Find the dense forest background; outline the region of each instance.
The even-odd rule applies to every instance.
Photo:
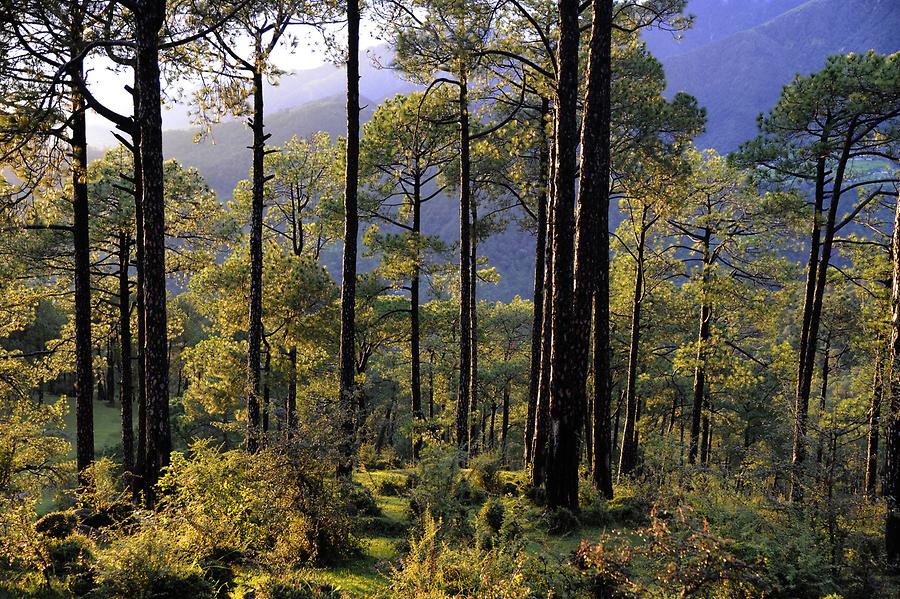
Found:
[[[0,0],[0,597],[308,598],[323,597],[863,598],[900,596],[900,40],[900,4],[895,0],[86,0]]]

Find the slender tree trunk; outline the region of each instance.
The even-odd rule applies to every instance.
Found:
[[[553,248],[552,244],[554,225],[552,215],[555,202],[555,159],[556,151],[554,142],[550,149],[550,171],[548,197],[548,208],[544,282],[541,339],[541,360],[537,403],[535,411],[535,428],[532,452],[532,483],[534,487],[543,485],[546,478],[546,466],[548,455],[549,427],[550,377],[550,358],[552,342],[552,327],[551,323],[552,307],[552,292]]]
[[[106,383],[106,402],[113,406],[115,402],[115,366],[116,342],[114,337],[110,335],[107,340],[106,363],[105,377]]]
[[[289,380],[288,396],[286,413],[287,437],[289,439],[293,438],[297,425],[297,351],[296,346],[292,346],[289,352],[290,371]]]
[[[133,164],[133,186],[135,206],[135,249],[137,336],[137,367],[138,401],[137,442],[135,450],[133,485],[134,500],[138,500],[145,483],[147,435],[147,398],[145,380],[146,365],[144,352],[146,335],[144,289],[145,289],[143,205],[143,173],[140,149],[140,127],[135,123],[131,129]],[[135,115],[139,114],[139,79],[135,70],[134,86],[131,90]]]
[[[145,359],[146,427],[146,470],[145,475],[148,503],[153,504],[153,489],[163,468],[168,465],[171,448],[168,395],[169,387],[166,300],[165,242],[165,220],[164,209],[161,102],[159,60],[159,32],[164,21],[165,5],[164,0],[144,0],[135,7],[136,65],[139,98],[137,123],[140,128],[140,149],[142,172],[142,202],[144,233],[144,276],[145,344],[143,351]]]
[[[830,369],[830,354],[831,332],[829,329],[826,333],[822,355],[821,368],[821,375],[822,383],[820,395],[819,410],[819,414],[823,414],[826,408],[827,395]],[[816,465],[821,464],[823,458],[825,443],[825,433],[823,428],[819,433],[818,444],[816,458]]]
[[[798,384],[796,407],[797,411],[793,438],[790,498],[792,502],[799,502],[803,499],[802,476],[802,467],[806,457],[806,442],[808,413],[814,362],[828,269],[832,250],[841,191],[852,142],[855,132],[852,126],[846,137],[835,175],[821,249],[821,255],[815,277],[815,285],[809,315],[805,349],[802,354],[802,362],[799,369],[800,377]]]
[[[348,54],[346,70],[347,82],[347,99],[346,103],[347,133],[344,210],[344,220],[341,299],[340,354],[339,374],[340,382],[339,404],[341,425],[337,474],[342,477],[350,477],[354,465],[355,425],[357,407],[355,399],[355,317],[358,221],[359,119],[359,42],[360,8],[358,0],[348,0],[346,6],[348,25]]]
[[[472,339],[471,306],[471,242],[470,219],[471,198],[470,183],[470,164],[468,94],[466,78],[464,74],[460,79],[458,102],[460,129],[460,197],[459,203],[460,233],[460,307],[459,311],[460,331],[460,357],[456,417],[456,443],[465,458],[469,450],[469,410],[471,399],[471,343]]]
[[[578,349],[583,331],[577,330],[574,307],[574,214],[576,173],[576,152],[578,137],[576,117],[578,89],[579,4],[578,0],[559,0],[560,34],[558,48],[557,109],[555,114],[556,136],[555,202],[553,208],[554,232],[553,237],[552,318],[552,334],[550,364],[550,393],[549,420],[550,438],[546,480],[547,503],[550,508],[578,509],[578,477],[579,443],[584,392],[580,371],[584,369],[584,364],[579,364]]]
[[[710,248],[711,234],[710,228],[705,228],[703,243],[703,258],[702,269],[703,288],[701,292],[701,301],[699,329],[696,353],[696,364],[694,372],[692,414],[688,459],[689,464],[695,464],[697,460],[701,439],[700,440],[704,398],[706,391],[706,375],[705,360],[706,348],[710,335],[711,308],[708,297],[709,269],[711,262]]]
[[[259,399],[261,379],[260,372],[261,365],[262,321],[262,287],[263,265],[262,235],[263,223],[265,174],[264,169],[265,145],[263,81],[261,68],[258,64],[253,74],[253,114],[250,122],[253,137],[252,154],[252,194],[250,224],[250,279],[248,332],[247,399],[247,427],[245,445],[248,452],[255,453],[259,448],[262,440],[261,419],[261,411]],[[257,39],[257,56],[261,53]]]
[[[576,382],[583,391],[587,380],[589,348],[593,342],[593,365],[594,379],[592,405],[592,483],[607,499],[612,497],[611,457],[609,421],[611,382],[611,357],[609,323],[609,200],[611,116],[611,56],[613,0],[595,0],[593,5],[584,114],[581,136],[582,153],[579,186],[579,206],[576,227],[575,304],[574,326],[579,334],[577,350],[578,369]]]
[[[702,464],[708,464],[711,444],[710,414],[711,406],[708,391],[704,396],[704,410],[702,422],[702,438],[700,456],[700,460]]]
[[[536,226],[536,235],[531,342],[529,388],[524,445],[524,462],[526,467],[531,465],[535,426],[535,416],[538,400],[540,380],[542,332],[544,300],[544,283],[547,230],[547,195],[548,189],[547,180],[543,179],[538,191],[536,202],[537,221]],[[546,132],[547,120],[549,116],[549,100],[542,97],[540,117],[540,134],[541,143],[539,161],[540,177],[549,177],[549,144]]]
[[[87,482],[83,477],[85,469],[94,461],[93,399],[93,383],[91,311],[89,211],[87,183],[87,151],[85,102],[75,83],[71,88],[72,111],[71,136],[73,199],[74,308],[75,316],[75,399],[76,425],[76,461],[80,482]],[[73,45],[71,54],[76,57],[81,51],[81,22],[77,17],[72,26]],[[69,67],[70,79],[75,82],[83,80],[83,60],[73,60]]]
[[[470,229],[470,241],[471,255],[469,264],[471,271],[469,282],[471,287],[469,298],[471,340],[470,345],[471,356],[470,361],[471,372],[470,379],[470,403],[473,412],[479,404],[478,381],[478,335],[477,302],[477,226],[478,222],[477,209],[477,202],[472,198],[471,213],[472,221]],[[473,418],[471,425],[472,429],[470,439],[477,439],[477,421]],[[470,453],[474,453],[476,449],[472,441],[473,447],[470,448]],[[481,447],[485,446],[482,441]],[[482,422],[482,432],[484,427]]]
[[[629,358],[625,398],[625,420],[618,476],[627,476],[632,474],[637,464],[637,447],[634,441],[636,433],[637,417],[637,405],[636,384],[639,354],[640,324],[643,296],[645,230],[642,225],[638,243],[635,275],[633,288],[631,334],[629,350]]]
[[[501,463],[505,466],[507,459],[506,451],[507,447],[507,437],[509,426],[510,389],[508,381],[504,388],[502,408],[501,429]]]
[[[416,248],[416,257],[413,267],[413,272],[410,284],[410,328],[411,388],[412,412],[414,421],[412,433],[412,456],[414,461],[418,460],[422,445],[420,428],[423,420],[421,392],[420,321],[420,303],[421,237],[421,183],[418,174],[414,182],[412,232]]]
[[[879,433],[881,409],[884,394],[883,373],[883,357],[882,338],[877,336],[871,400],[868,417],[868,426],[866,454],[865,495],[868,500],[874,500],[876,496],[879,441]]]
[[[118,234],[119,272],[119,287],[118,291],[119,301],[119,324],[121,375],[121,390],[120,399],[122,452],[123,458],[122,467],[126,477],[126,481],[130,486],[132,482],[130,478],[134,469],[134,442],[132,409],[133,397],[131,322],[130,313],[129,263],[130,259],[130,235],[123,231]]]
[[[895,214],[892,242],[892,260],[893,264],[892,281],[890,352],[889,365],[889,401],[885,442],[886,446],[882,492],[887,508],[885,531],[885,543],[888,561],[893,567],[900,567],[900,196],[898,196]]]
[[[265,352],[264,372],[262,398],[262,438],[264,442],[270,427],[270,390],[271,368],[271,348],[266,343]]]

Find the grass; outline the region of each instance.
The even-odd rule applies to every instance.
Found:
[[[94,439],[95,453],[99,455],[116,447],[121,441],[121,418],[120,407],[118,403],[112,406],[105,402],[93,401]],[[68,400],[68,409],[65,419],[65,427],[64,432],[66,437],[70,442],[71,447],[69,457],[75,459],[75,438],[76,424],[75,401],[71,396]],[[55,401],[51,397],[50,401]]]
[[[118,403],[112,406],[105,402],[93,401],[93,421],[95,454],[99,456],[116,448],[121,443],[121,420],[120,407]],[[76,457],[76,425],[75,398],[70,396],[67,400],[68,407],[64,422],[63,433],[70,446],[67,457],[73,461]],[[43,514],[58,508],[59,504],[54,495],[54,490],[48,488],[38,507],[38,513]],[[44,400],[50,403],[57,401],[57,397],[49,396]]]

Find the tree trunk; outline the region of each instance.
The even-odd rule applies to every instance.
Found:
[[[632,474],[637,464],[637,447],[634,441],[636,437],[637,413],[637,405],[636,384],[639,354],[640,324],[643,296],[645,231],[642,218],[642,226],[638,243],[635,275],[633,288],[631,333],[629,351],[629,358],[625,397],[625,420],[618,476],[627,476]]]
[[[540,380],[542,332],[544,300],[544,283],[547,228],[547,195],[548,189],[547,180],[543,179],[538,189],[536,204],[537,217],[533,297],[533,316],[532,320],[529,389],[524,444],[524,462],[526,467],[531,465],[535,425],[535,416],[538,400]],[[549,176],[549,150],[546,132],[547,120],[549,116],[549,99],[541,98],[540,127],[539,133],[541,141],[539,161],[539,170],[541,178]]]
[[[888,563],[895,567],[900,566],[900,196],[898,196],[895,214],[892,242],[892,254],[893,270],[892,275],[891,330],[889,368],[889,402],[885,442],[886,444],[884,474],[882,492],[887,508],[885,531],[885,541]]]
[[[510,389],[508,381],[504,388],[502,408],[501,429],[501,464],[505,466],[507,458],[506,452],[507,446],[507,437],[509,426]]]
[[[578,143],[576,115],[578,90],[579,2],[575,0],[559,0],[560,32],[558,50],[557,109],[555,114],[556,136],[555,202],[553,208],[554,231],[552,243],[554,254],[552,288],[549,425],[550,437],[546,482],[547,501],[550,508],[578,509],[578,462],[584,387],[579,388],[580,372],[584,367],[577,352],[583,331],[576,329],[574,306],[574,214],[576,173],[576,150]]]
[[[163,468],[168,465],[171,446],[169,419],[168,388],[169,381],[167,335],[165,249],[165,215],[164,211],[161,103],[159,61],[159,32],[164,20],[165,4],[164,0],[144,0],[135,8],[136,64],[139,102],[137,122],[140,128],[142,179],[142,202],[144,233],[144,271],[145,345],[143,352],[145,357],[146,419],[146,484],[148,503],[153,504],[153,489]]]
[[[806,444],[808,412],[814,361],[816,350],[828,268],[832,250],[836,220],[844,176],[855,131],[852,127],[846,137],[835,175],[821,250],[821,257],[816,270],[814,291],[809,314],[805,348],[801,356],[802,360],[799,370],[801,376],[798,381],[795,422],[792,451],[791,485],[790,496],[791,502],[801,502],[803,497],[802,478],[802,466],[806,457]]]
[[[253,114],[250,122],[253,137],[252,154],[252,192],[249,247],[250,261],[248,342],[247,391],[247,426],[245,446],[248,452],[255,453],[259,449],[262,438],[261,423],[261,412],[259,399],[261,378],[260,373],[261,364],[262,320],[262,288],[263,260],[262,239],[265,177],[264,170],[265,144],[266,137],[264,129],[264,103],[262,73],[258,65],[253,74]],[[257,57],[260,52],[258,39],[257,41]]]
[[[144,290],[145,286],[143,204],[143,173],[140,149],[140,127],[135,124],[132,128],[133,178],[133,186],[135,206],[135,262],[136,270],[137,354],[138,411],[137,432],[137,441],[135,452],[133,493],[136,501],[145,485],[147,434],[147,399],[145,379],[146,367],[145,341],[146,335]],[[135,116],[139,113],[139,79],[135,71],[132,93]]]
[[[118,237],[119,267],[119,287],[118,292],[119,306],[119,328],[121,371],[121,390],[120,397],[122,452],[123,458],[122,467],[125,474],[126,482],[131,485],[131,478],[134,468],[134,442],[132,409],[133,397],[131,320],[130,315],[130,290],[129,286],[130,236],[127,232],[120,232]]]
[[[271,349],[267,343],[265,353],[264,372],[262,398],[262,439],[265,444],[270,426],[270,391],[271,369]]]
[[[470,210],[471,206],[468,92],[466,79],[463,74],[460,79],[458,103],[460,130],[460,198],[459,202],[460,234],[460,307],[459,311],[460,331],[460,346],[459,377],[457,393],[456,426],[456,440],[464,461],[469,449],[469,409],[471,398],[471,336],[472,332],[471,319],[471,265]]]
[[[868,424],[865,479],[865,495],[867,500],[874,500],[876,496],[880,420],[881,406],[884,394],[883,375],[883,349],[881,345],[882,338],[877,336],[871,400],[868,417]]]
[[[289,351],[290,372],[289,377],[288,398],[287,402],[286,413],[287,438],[291,439],[296,431],[297,425],[297,347],[293,345]]]
[[[549,430],[550,366],[550,357],[552,341],[552,327],[551,323],[552,305],[552,292],[553,248],[552,243],[554,227],[552,216],[555,200],[555,159],[556,151],[554,142],[550,149],[550,170],[548,196],[548,206],[544,280],[541,337],[541,358],[537,404],[535,410],[535,430],[531,455],[532,459],[531,472],[533,486],[537,487],[544,484],[546,477],[546,466],[548,454]]]
[[[339,407],[341,425],[337,474],[342,477],[350,477],[354,464],[354,432],[357,407],[355,401],[355,316],[358,226],[358,209],[359,115],[359,41],[360,9],[358,0],[348,0],[346,6],[348,25],[347,93],[346,105],[347,133],[344,208],[344,220],[341,292],[340,359],[339,367],[340,389]]]
[[[107,340],[106,363],[105,375],[106,385],[106,402],[112,406],[115,404],[115,366],[116,342],[114,337],[110,335]]]
[[[469,298],[471,341],[470,346],[471,357],[470,362],[471,371],[470,380],[470,396],[469,400],[473,412],[479,404],[478,381],[478,342],[477,297],[477,225],[478,221],[477,210],[477,202],[472,198],[471,213],[472,221],[470,229],[470,241],[471,255],[469,265],[471,272],[469,281],[471,288]],[[470,453],[474,453],[475,449],[473,440],[477,439],[477,423],[473,417],[471,425],[470,443],[474,446],[470,448]],[[485,446],[482,441],[481,446]],[[482,423],[482,432],[484,427]]]
[[[582,153],[579,186],[579,206],[576,226],[575,303],[574,325],[577,338],[577,355],[576,383],[583,394],[586,386],[590,343],[594,345],[592,369],[594,373],[592,424],[592,483],[605,497],[612,498],[612,491],[609,416],[611,381],[611,357],[609,323],[609,201],[611,114],[611,55],[613,0],[595,0],[593,5],[584,114],[581,136]]]
[[[708,464],[709,460],[711,445],[710,411],[711,410],[711,406],[708,392],[704,397],[704,412],[702,422],[702,438],[700,456],[701,464]]]
[[[412,438],[412,455],[413,461],[417,461],[422,447],[421,434],[421,424],[423,420],[421,392],[420,321],[420,304],[421,236],[421,181],[418,173],[414,181],[412,231],[416,249],[416,259],[413,265],[413,273],[410,283],[410,349],[411,367],[410,378],[413,421]]]
[[[709,269],[711,262],[710,248],[711,232],[707,227],[704,232],[703,247],[702,277],[703,281],[698,338],[696,353],[696,364],[694,372],[692,414],[688,459],[688,463],[692,465],[696,463],[699,451],[704,398],[706,390],[705,381],[706,377],[705,360],[706,346],[710,336],[711,308],[708,297]]]
[[[87,184],[87,149],[85,107],[84,100],[75,83],[71,88],[72,111],[71,134],[73,202],[74,307],[75,317],[75,386],[76,436],[76,462],[80,482],[85,483],[84,472],[94,459],[92,341],[90,262],[89,206]],[[78,56],[81,51],[81,23],[79,18],[72,26],[73,43],[72,56]],[[70,79],[75,82],[83,80],[83,60],[73,60],[69,67]]]

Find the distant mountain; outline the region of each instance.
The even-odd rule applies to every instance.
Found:
[[[873,50],[886,53],[900,50],[900,0],[690,0],[687,11],[696,16],[694,28],[677,41],[670,33],[654,31],[646,35],[648,46],[663,62],[669,82],[668,93],[682,90],[694,94],[709,111],[708,132],[698,140],[699,144],[726,152],[756,134],[756,116],[775,104],[782,87],[798,73],[808,73],[821,67],[829,54]],[[266,89],[266,123],[273,145],[281,144],[293,135],[307,135],[319,130],[335,135],[344,134],[344,71],[331,64],[283,77],[279,85]],[[166,130],[164,137],[164,153],[200,170],[222,199],[229,198],[237,181],[250,175],[250,132],[243,122],[231,121],[215,126],[209,139],[195,145],[193,130]],[[478,249],[502,275],[501,284],[482,286],[479,296],[492,299],[508,299],[516,294],[528,296],[532,285],[534,238],[511,225],[507,231],[491,238]],[[372,62],[389,63],[385,50],[372,50],[361,68],[362,120],[366,121],[385,98],[417,88],[390,70],[377,68]],[[452,197],[437,199],[424,216],[423,230],[452,242],[458,229],[457,205]],[[331,273],[339,273],[339,249],[324,257]],[[178,122],[171,113],[164,122]]]
[[[176,158],[185,165],[196,167],[221,198],[229,198],[238,180],[250,177],[251,157],[248,148],[252,141],[252,133],[243,121],[232,120],[214,126],[209,134],[198,142],[194,141],[198,131],[193,129],[167,130],[163,136],[164,154],[166,158]],[[333,136],[344,135],[346,131],[344,100],[343,96],[333,96],[305,103],[295,108],[270,113],[265,116],[266,131],[272,135],[268,143],[272,145],[281,145],[293,136],[307,136],[319,131],[327,132]],[[367,121],[374,111],[375,102],[361,96],[361,120]]]
[[[800,4],[795,0],[752,0],[741,2],[734,0],[697,0],[688,4],[688,11],[697,13],[697,27],[715,40],[699,47],[692,41],[688,51],[680,54],[671,53],[663,59],[670,92],[685,91],[696,96],[701,104],[707,108],[709,117],[707,133],[698,140],[698,144],[729,152],[756,133],[756,116],[774,106],[782,88],[797,74],[806,74],[821,68],[829,54],[874,51],[890,53],[900,50],[900,0],[809,0]],[[759,14],[770,15],[776,8],[788,8],[775,17],[725,37],[709,32],[710,27],[701,23],[722,21],[726,30],[737,23],[740,15],[748,19],[754,15],[747,10],[751,6],[760,8]],[[648,39],[648,46],[655,50],[657,45],[665,52],[672,50],[672,40],[663,41],[658,32]],[[729,7],[737,10],[730,18],[726,18]],[[690,40],[695,31],[687,31],[684,40]]]

